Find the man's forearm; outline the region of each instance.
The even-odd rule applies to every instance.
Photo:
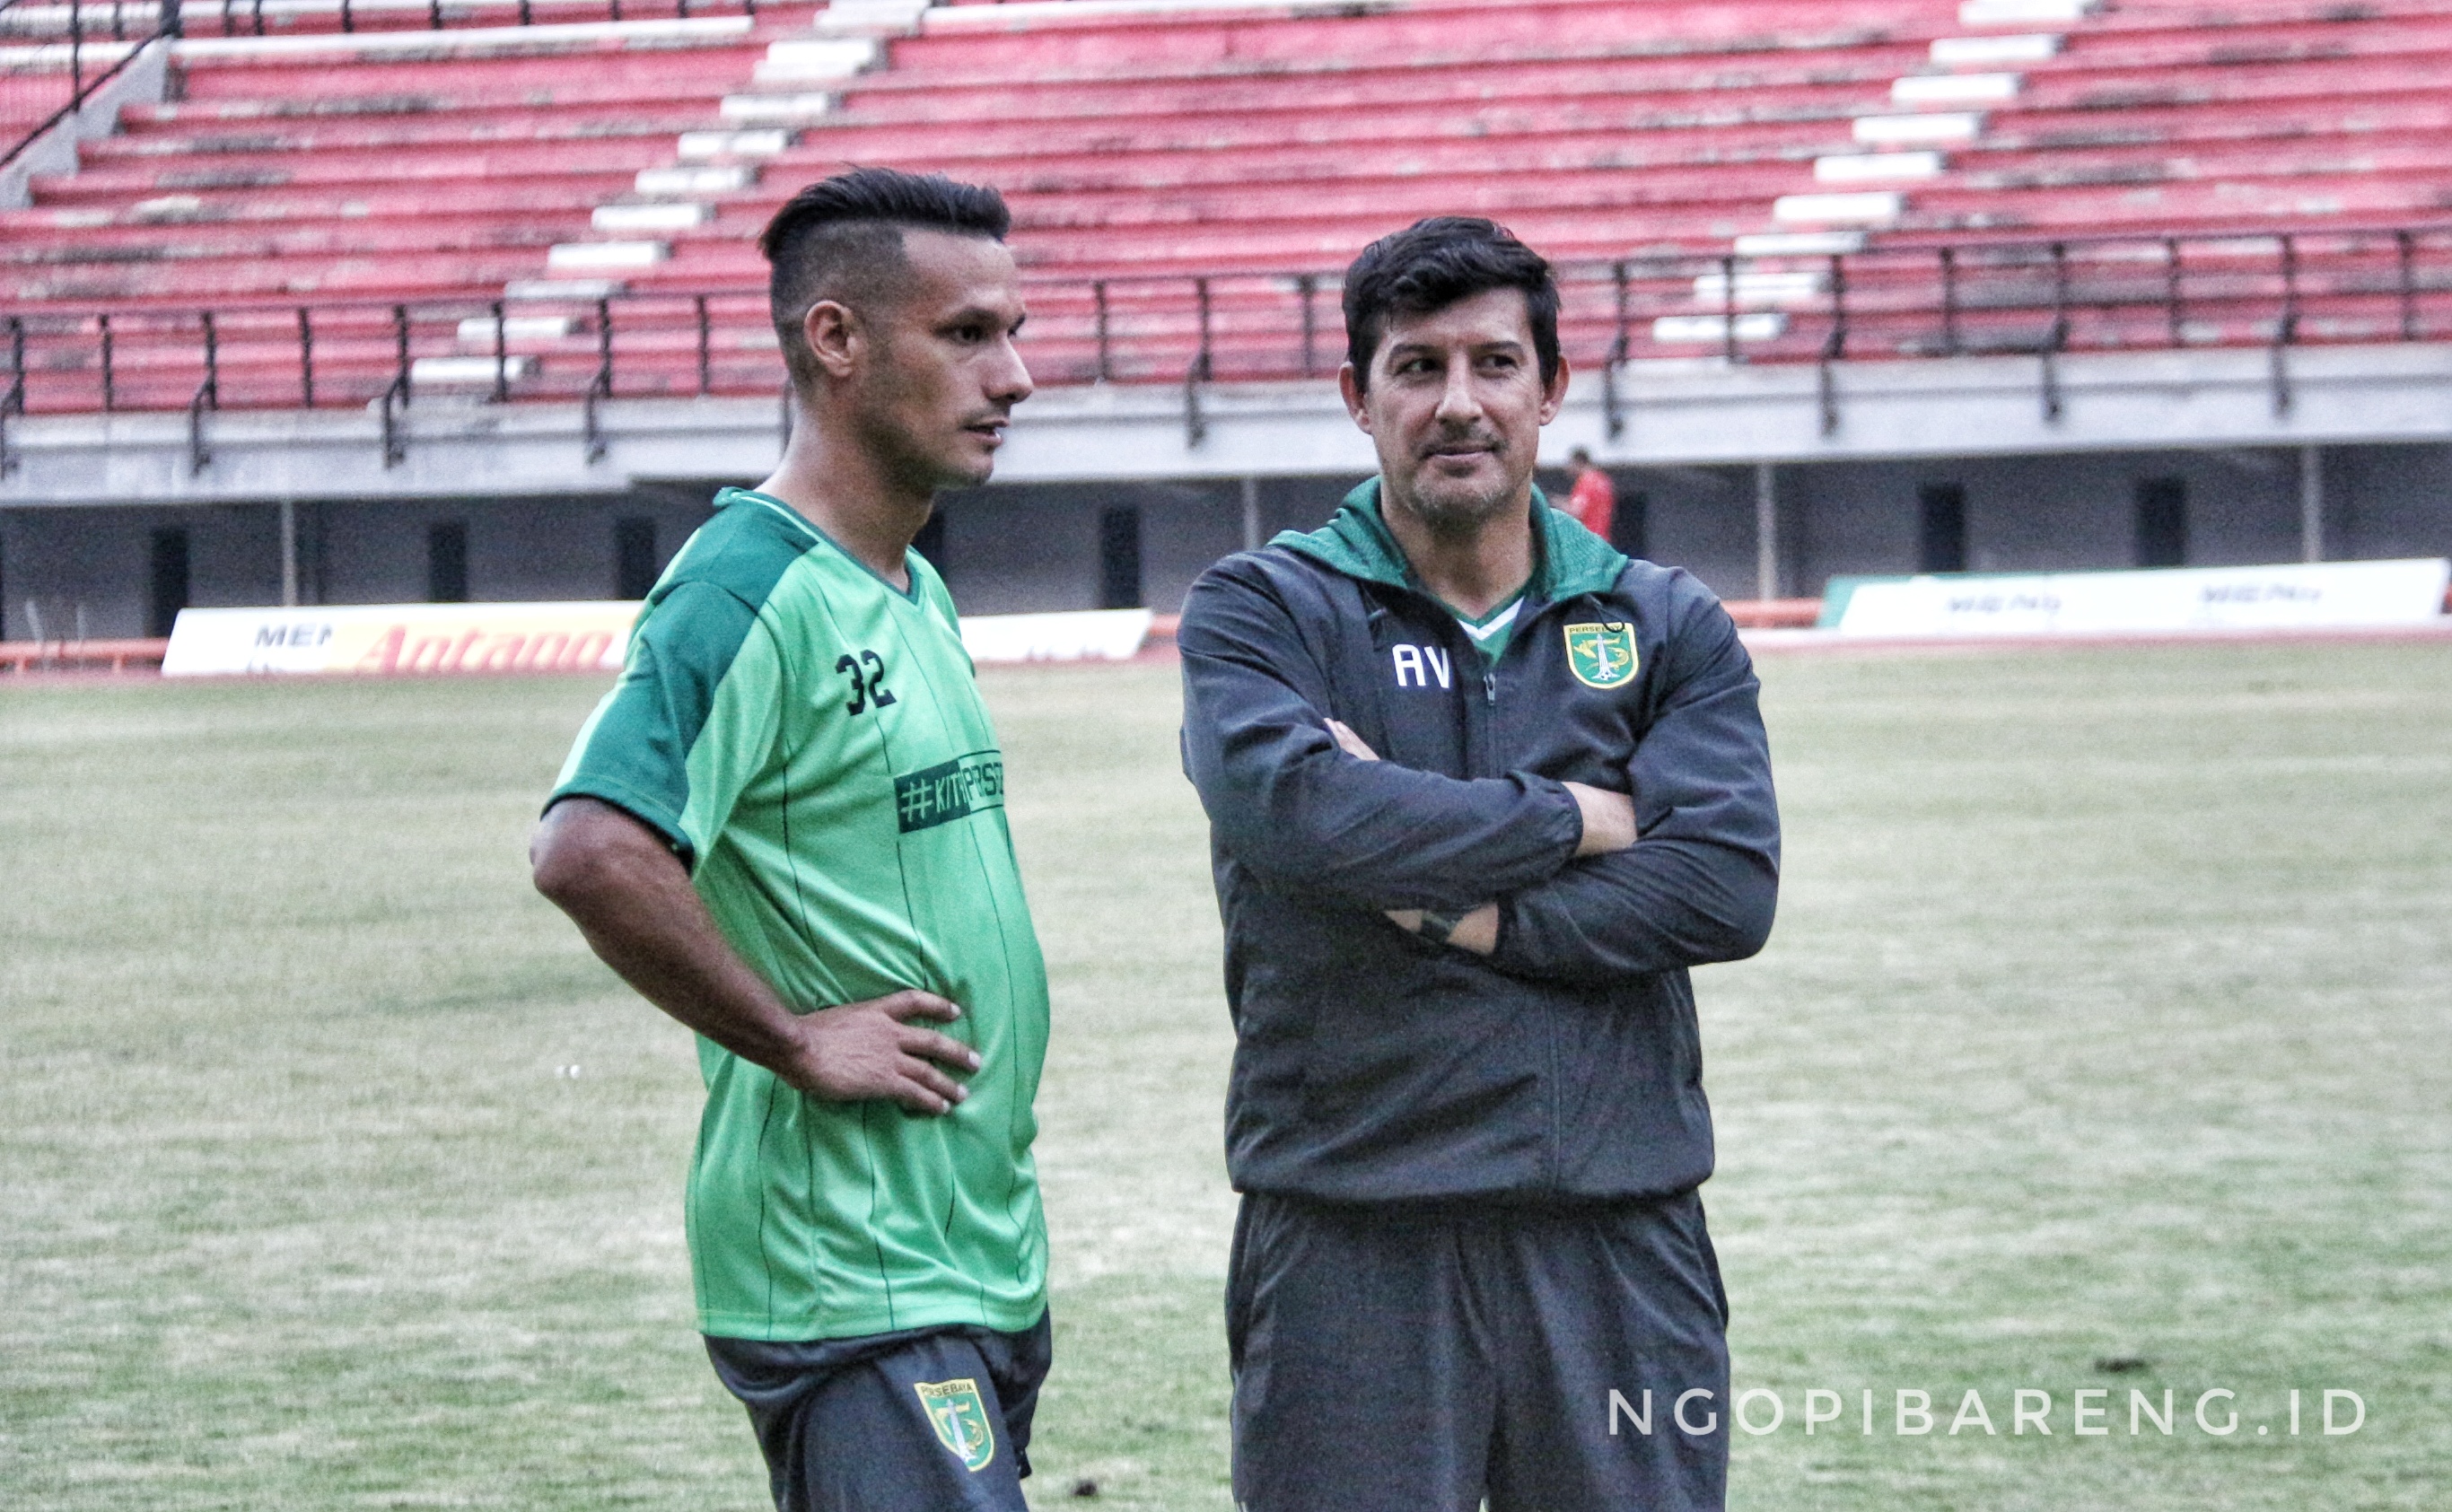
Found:
[[[1256,585],[1212,576],[1188,598],[1180,638],[1185,689],[1184,761],[1221,846],[1269,881],[1317,891],[1372,908],[1473,907],[1496,892],[1527,886],[1555,874],[1574,854],[1579,820],[1575,806],[1558,785],[1521,774],[1471,779],[1394,768],[1366,770],[1342,759],[1322,725],[1329,692],[1279,606]]]
[[[799,1064],[802,1048],[793,1031],[794,1016],[777,993],[742,962],[714,929],[694,891],[683,889],[699,913],[694,919],[678,898],[669,900],[660,918],[644,919],[624,901],[592,909],[585,903],[565,908],[595,953],[646,1000],[697,1033],[798,1085],[807,1070]]]
[[[1569,780],[1562,784],[1576,801],[1583,829],[1574,855],[1576,859],[1614,854],[1631,847],[1637,837],[1631,797]],[[1424,910],[1389,910],[1388,916],[1401,927],[1432,937],[1438,942],[1486,957],[1497,949],[1501,927],[1501,909],[1496,901],[1489,901],[1451,915]],[[1367,759],[1377,760],[1348,728],[1332,719],[1331,727],[1351,753],[1358,747]]]
[[[1745,958],[1763,949],[1771,927],[1777,897],[1777,869],[1766,854],[1709,843],[1668,838],[1648,840],[1628,854],[1577,864],[1548,882],[1514,894],[1505,902],[1504,948],[1493,952],[1493,965],[1515,975],[1569,981],[1603,981]]]
[[[685,1026],[804,1092],[833,1100],[890,1099],[916,1112],[939,1114],[967,1094],[943,1070],[975,1070],[980,1063],[976,1051],[911,1020],[952,1021],[959,1008],[932,993],[908,989],[880,998],[797,1013],[724,938],[680,862],[644,825],[604,803],[573,797],[549,812],[532,848],[537,887],[574,919],[594,952],[643,997]]]
[[[537,847],[539,888],[572,918],[594,952],[641,995],[682,1023],[731,1051],[797,1083],[806,1071],[795,1063],[802,1051],[789,1008],[725,941],[680,861],[635,821],[609,820],[578,809],[576,800],[556,806]]]
[[[1399,927],[1454,948],[1486,956],[1496,951],[1500,930],[1500,909],[1493,900],[1453,914],[1420,909],[1389,909],[1386,915]],[[1637,837],[1631,800],[1626,795],[1571,781],[1562,784],[1576,803],[1583,831],[1574,854],[1577,858],[1612,854],[1631,847]],[[1353,728],[1333,717],[1325,722],[1334,740],[1344,753],[1369,764],[1382,760]]]

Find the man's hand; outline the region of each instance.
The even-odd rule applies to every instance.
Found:
[[[1335,718],[1328,718],[1325,722],[1328,731],[1338,747],[1347,754],[1366,762],[1377,762],[1381,757],[1350,727]]]
[[[951,1022],[961,1011],[944,998],[914,989],[800,1015],[731,948],[692,885],[686,869],[653,829],[616,806],[575,796],[552,807],[530,845],[535,885],[575,921],[596,953],[643,997],[686,1026],[810,1095],[831,1100],[889,1099],[915,1114],[942,1114],[964,1099],[965,1090],[939,1068],[977,1070],[980,1057],[963,1044],[911,1020]]]
[[[1455,919],[1443,943],[1482,956],[1494,952],[1498,941],[1499,907],[1493,902],[1481,905]],[[1423,933],[1426,910],[1390,910],[1386,915],[1401,928],[1417,934]]]
[[[1637,836],[1633,804],[1630,795],[1572,781],[1562,783],[1577,803],[1582,821],[1582,835],[1574,854],[1578,858],[1627,850],[1635,844]]]
[[[961,1012],[950,1000],[918,990],[905,990],[887,996],[817,1011],[794,1021],[802,1051],[789,1069],[776,1068],[787,1082],[830,1102],[889,1099],[914,1113],[940,1114],[968,1097],[967,1089],[939,1069],[939,1065],[969,1072],[979,1069],[980,1058],[969,1046],[912,1022],[915,1018],[952,1023]]]

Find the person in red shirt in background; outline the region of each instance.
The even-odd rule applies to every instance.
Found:
[[[1586,448],[1576,447],[1571,454],[1571,462],[1576,471],[1572,490],[1564,505],[1565,511],[1606,542],[1612,540],[1614,510],[1614,491],[1610,476],[1596,465]]]

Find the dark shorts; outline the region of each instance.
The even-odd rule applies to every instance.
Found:
[[[770,1472],[774,1501],[784,1512],[1027,1512],[1018,1482],[1030,1473],[1027,1453],[1035,1404],[1052,1357],[1050,1325],[1044,1313],[1034,1328],[1016,1334],[958,1325],[814,1343],[769,1343],[707,1336],[707,1352],[723,1385],[744,1404]]]
[[[1655,1201],[1569,1207],[1337,1205],[1249,1193],[1238,1215],[1227,1297],[1227,1328],[1234,1373],[1234,1490],[1243,1512],[1473,1512],[1486,1499],[1491,1512],[1712,1512],[1724,1506],[1728,1444],[1727,1304],[1696,1194]]]

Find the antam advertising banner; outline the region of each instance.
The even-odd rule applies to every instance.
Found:
[[[2427,559],[2241,567],[2086,572],[2012,576],[1939,575],[1901,579],[1840,579],[1830,583],[1821,622],[1848,637],[1892,638],[2153,634],[2377,628],[2442,624],[2452,560]]]
[[[185,610],[176,620],[163,667],[164,675],[330,674],[384,676],[551,672],[618,672],[640,604],[626,601],[549,602]],[[967,651],[979,663],[1129,658],[1144,644],[1154,617],[1145,609],[969,617],[960,623]]]
[[[373,606],[183,610],[176,619],[163,668],[164,675],[294,674],[418,675],[552,672],[612,672],[620,669],[639,603],[619,601],[425,604]]]

